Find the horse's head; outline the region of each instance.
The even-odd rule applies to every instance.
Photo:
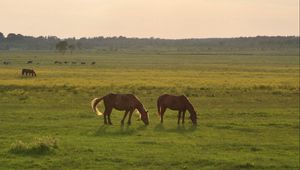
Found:
[[[140,119],[145,123],[143,124],[148,125],[149,124],[148,111],[144,111],[146,112],[141,112],[140,115]]]
[[[193,124],[196,125],[197,123],[197,116],[196,112],[191,112],[190,114],[190,118]]]

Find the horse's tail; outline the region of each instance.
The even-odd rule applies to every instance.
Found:
[[[100,116],[101,115],[103,115],[103,113],[98,110],[97,106],[99,103],[99,102],[103,100],[102,96],[101,98],[94,98],[91,103],[91,106],[94,112],[96,112],[96,114]]]

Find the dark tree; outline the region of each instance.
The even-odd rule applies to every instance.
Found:
[[[63,54],[65,54],[66,50],[68,49],[68,45],[67,41],[61,41],[56,44],[56,49]]]
[[[10,33],[7,35],[7,40],[15,41],[16,40],[23,40],[24,36],[20,34]]]
[[[75,45],[69,45],[68,47],[71,53],[72,54],[75,49]]]
[[[4,40],[5,38],[3,33],[1,31],[0,33],[0,40]]]

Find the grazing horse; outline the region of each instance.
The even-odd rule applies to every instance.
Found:
[[[100,98],[96,98],[92,100],[91,104],[93,111],[97,113],[99,115],[104,115],[104,124],[112,124],[111,121],[110,116],[113,108],[118,110],[121,111],[125,111],[125,113],[122,120],[121,119],[121,124],[124,124],[124,120],[129,112],[128,125],[132,124],[131,123],[131,117],[135,109],[137,109],[140,114],[140,117],[146,126],[147,125],[149,124],[148,115],[148,111],[146,111],[144,107],[137,97],[132,94],[115,94],[111,93],[109,94],[104,96]],[[102,99],[105,107],[104,113],[102,113],[98,110],[97,106]]]
[[[34,62],[31,60],[26,62],[28,63],[26,64],[32,64]]]
[[[26,75],[35,76],[36,78],[36,74],[34,70],[30,69],[22,69],[22,76],[25,76],[23,75],[28,76]]]
[[[185,114],[186,110],[188,110],[190,114],[190,118],[193,124],[197,124],[197,115],[195,110],[194,109],[194,108],[186,96],[182,95],[180,96],[176,96],[167,94],[163,94],[165,95],[162,95],[158,98],[157,103],[158,114],[160,117],[161,123],[163,123],[163,117],[166,110],[168,108],[172,110],[178,110],[178,124],[180,123],[181,115],[182,113],[182,124],[184,124]]]

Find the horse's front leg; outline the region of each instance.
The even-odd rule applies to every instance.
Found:
[[[184,124],[185,119],[185,115],[186,111],[185,109],[182,113],[182,124]]]
[[[131,125],[131,118],[134,110],[130,110],[128,121],[128,125]]]
[[[128,114],[129,110],[126,110],[124,114],[123,119],[121,121],[122,126],[124,123],[124,121],[126,117]]]
[[[111,113],[109,113],[108,116],[108,124],[111,125],[112,125],[111,118],[110,120]]]
[[[178,111],[178,124],[180,124],[181,112],[182,111]]]

